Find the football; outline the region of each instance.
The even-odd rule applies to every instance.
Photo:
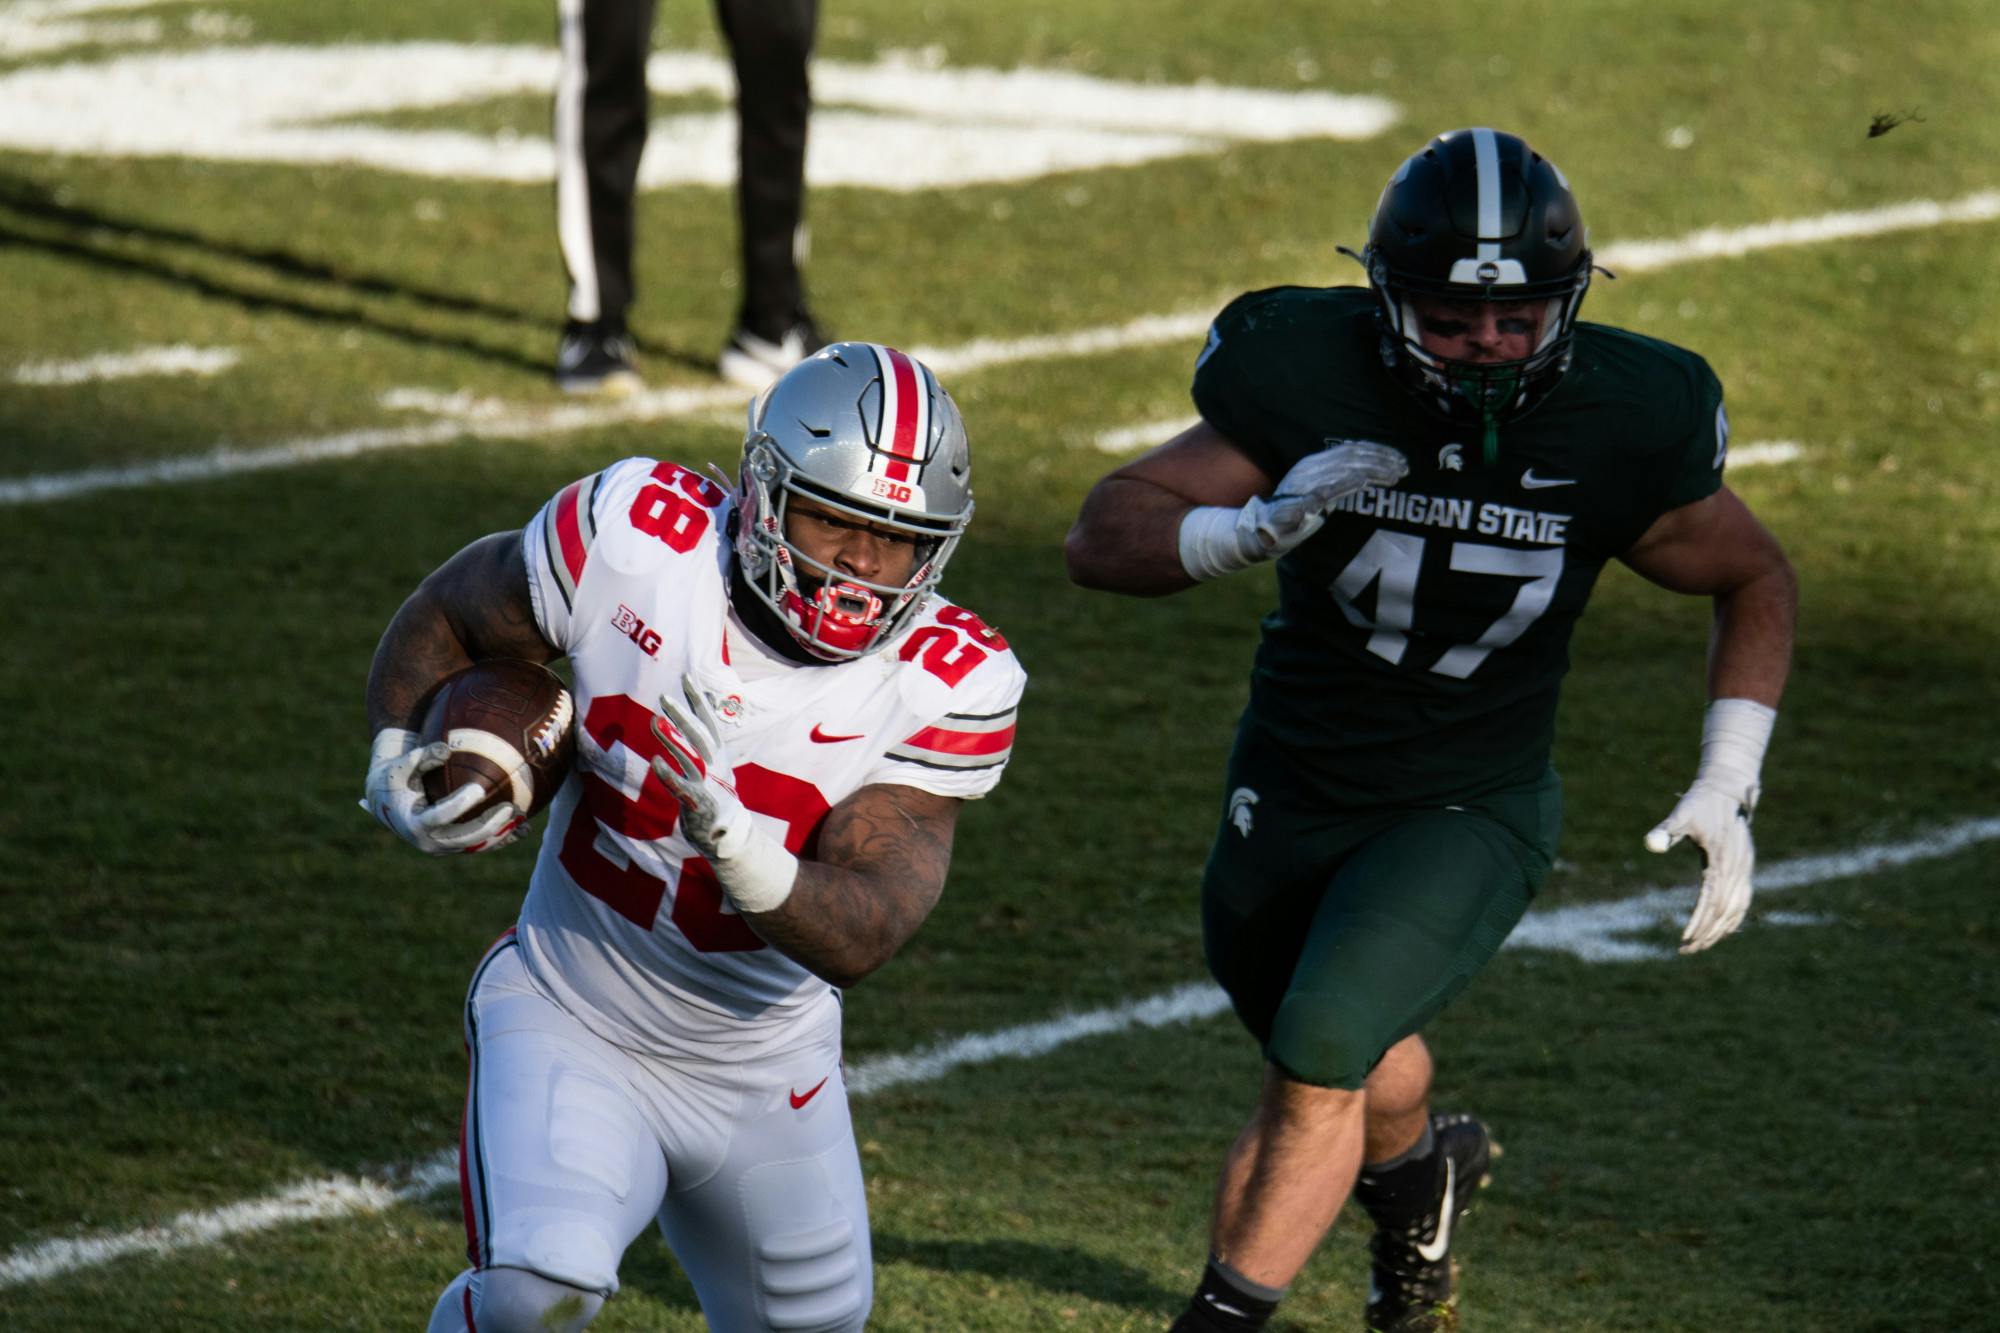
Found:
[[[574,761],[574,703],[561,679],[545,667],[525,660],[496,659],[477,662],[451,675],[436,688],[428,702],[420,735],[423,744],[444,740],[452,750],[445,763],[423,775],[424,789],[430,800],[438,801],[471,780],[481,783],[489,794],[465,819],[475,818],[497,803],[511,803],[528,817],[548,806]]]

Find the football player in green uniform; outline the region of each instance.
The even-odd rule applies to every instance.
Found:
[[[1796,582],[1780,546],[1722,481],[1728,434],[1720,384],[1700,356],[1661,341],[1576,319],[1594,270],[1580,211],[1563,174],[1515,135],[1474,128],[1439,136],[1397,170],[1380,199],[1363,254],[1369,288],[1282,287],[1242,295],[1217,316],[1193,373],[1198,424],[1096,484],[1066,541],[1071,576],[1084,587],[1155,596],[1275,559],[1280,602],[1266,618],[1201,897],[1207,962],[1267,1057],[1259,1105],[1227,1156],[1216,1193],[1210,1263],[1176,1333],[1231,1333],[1260,1327],[1352,1192],[1376,1224],[1366,1327],[1393,1333],[1455,1328],[1450,1247],[1454,1226],[1486,1174],[1491,1142],[1477,1119],[1430,1112],[1431,1059],[1419,1034],[1497,951],[1549,871],[1559,831],[1562,796],[1549,756],[1568,642],[1603,564],[1614,557],[1667,590],[1714,599],[1707,716],[1695,780],[1646,842],[1656,852],[1688,837],[1706,861],[1683,952],[1708,948],[1741,924],[1750,897],[1750,811],[1790,657]]]

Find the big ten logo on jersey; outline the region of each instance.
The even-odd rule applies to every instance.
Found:
[[[911,502],[914,492],[911,485],[882,478],[875,478],[872,484],[872,490],[874,495],[894,503],[905,504]]]
[[[999,632],[986,625],[976,614],[958,606],[946,606],[937,613],[935,624],[925,625],[913,632],[900,650],[899,657],[902,661],[920,660],[921,666],[949,686],[955,686],[993,652],[1006,651],[1008,643]]]
[[[625,635],[648,656],[656,656],[662,640],[658,632],[649,628],[630,608],[621,603],[612,618],[612,626]]]
[[[677,553],[690,552],[708,530],[713,510],[722,503],[725,494],[717,485],[676,464],[662,461],[650,473],[653,483],[640,488],[627,514],[635,529],[656,537]]]

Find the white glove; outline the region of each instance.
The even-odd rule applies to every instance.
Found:
[[[1669,816],[1646,835],[1646,847],[1662,854],[1686,836],[1702,849],[1705,861],[1697,903],[1681,938],[1680,953],[1687,954],[1705,950],[1736,930],[1744,920],[1751,898],[1755,852],[1749,823],[1758,793],[1754,786],[1740,797],[1699,781],[1684,794]]]
[[[731,780],[732,769],[712,702],[689,674],[682,679],[685,709],[663,695],[659,702],[666,721],[654,717],[650,726],[666,753],[651,760],[651,770],[681,803],[680,833],[708,859],[718,882],[742,913],[773,911],[790,896],[799,866],[796,857],[757,827],[751,811],[742,803]]]
[[[1182,565],[1193,578],[1204,580],[1286,554],[1315,534],[1334,503],[1369,486],[1393,486],[1408,473],[1405,456],[1393,447],[1365,441],[1344,441],[1300,459],[1285,475],[1270,498],[1253,497],[1238,510],[1215,506],[1196,507],[1184,519],[1178,536]]]
[[[1747,699],[1723,699],[1711,703],[1705,719],[1701,763],[1694,782],[1666,818],[1646,835],[1646,848],[1660,854],[1688,837],[1702,850],[1705,863],[1696,905],[1683,934],[1679,952],[1687,955],[1711,947],[1741,926],[1751,900],[1755,853],[1750,824],[1759,795],[1758,777],[1776,711]]]
[[[458,821],[488,795],[483,785],[470,781],[434,805],[426,798],[421,776],[445,763],[451,749],[444,741],[419,746],[417,733],[392,727],[379,731],[373,741],[362,806],[411,845],[431,855],[489,851],[515,840],[524,821],[511,803],[497,806],[474,822],[462,825]]]

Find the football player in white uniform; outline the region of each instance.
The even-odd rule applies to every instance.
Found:
[[[1025,675],[1003,638],[934,590],[972,511],[968,444],[958,411],[928,368],[885,346],[843,342],[802,362],[753,402],[735,494],[675,464],[630,458],[563,488],[524,529],[475,540],[425,580],[388,626],[371,669],[369,807],[424,851],[484,850],[512,837],[512,808],[464,821],[478,788],[426,804],[420,776],[438,761],[413,734],[422,699],[441,678],[477,658],[571,659],[578,724],[576,765],[555,799],[520,918],[476,968],[464,1011],[471,1067],[459,1161],[470,1266],[444,1290],[430,1330],[581,1329],[615,1291],[623,1250],[656,1218],[716,1330],[853,1330],[865,1324],[873,1293],[866,1205],[840,1065],[840,991],[878,968],[916,931],[943,889],[959,803],[993,789],[1008,758]]]

